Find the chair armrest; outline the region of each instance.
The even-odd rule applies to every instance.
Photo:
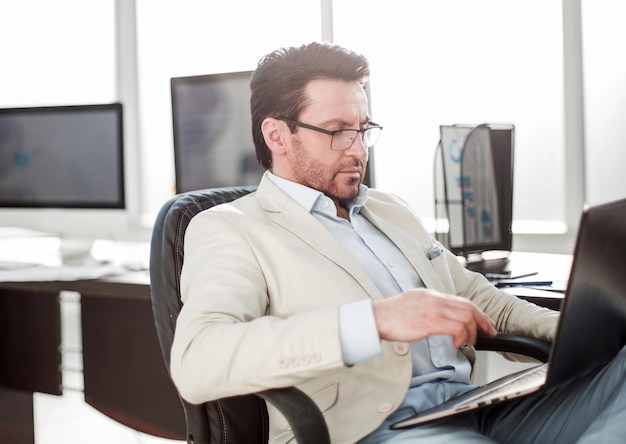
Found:
[[[277,408],[285,417],[292,427],[297,442],[301,444],[330,444],[330,438],[327,426],[323,415],[316,404],[310,397],[300,390],[294,387],[273,389],[257,393],[256,394]]]
[[[491,338],[483,335],[479,335],[475,347],[478,350],[483,350],[521,354],[538,360],[542,362],[547,362],[550,354],[551,344],[545,341],[528,337],[502,334],[498,334],[495,338]]]

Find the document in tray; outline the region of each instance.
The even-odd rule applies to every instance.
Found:
[[[31,282],[54,281],[67,281],[96,279],[121,273],[125,270],[122,266],[115,264],[104,264],[98,263],[96,264],[67,265],[55,266],[26,264],[20,267],[8,267],[0,270],[0,282]]]

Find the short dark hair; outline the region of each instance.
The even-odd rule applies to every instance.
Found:
[[[264,140],[261,128],[262,121],[268,117],[284,117],[297,120],[302,110],[307,106],[305,94],[305,89],[309,82],[319,79],[335,79],[347,81],[359,81],[365,86],[369,76],[369,63],[365,57],[335,44],[314,42],[297,47],[280,48],[263,57],[252,75],[250,86],[251,90],[251,106],[252,134],[258,162],[266,169],[271,169],[271,152]],[[295,133],[295,126],[290,130]]]

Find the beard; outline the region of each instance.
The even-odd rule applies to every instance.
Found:
[[[366,162],[359,159],[346,158],[344,161],[336,165],[334,170],[329,170],[328,166],[312,158],[311,158],[299,139],[295,139],[293,149],[293,173],[297,182],[309,187],[317,190],[323,193],[332,199],[342,204],[352,200],[358,196],[360,188],[360,184],[363,179],[365,170]],[[338,172],[351,167],[358,167],[360,171],[359,178],[354,177],[346,178]]]

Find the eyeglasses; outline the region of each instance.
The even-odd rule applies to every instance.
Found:
[[[360,134],[362,142],[367,149],[372,148],[377,141],[383,128],[383,127],[372,122],[371,121],[365,129],[344,129],[331,131],[284,117],[278,117],[277,119],[293,124],[297,126],[326,134],[332,136],[330,146],[331,150],[342,151],[349,149],[354,143],[357,138],[357,134]]]

